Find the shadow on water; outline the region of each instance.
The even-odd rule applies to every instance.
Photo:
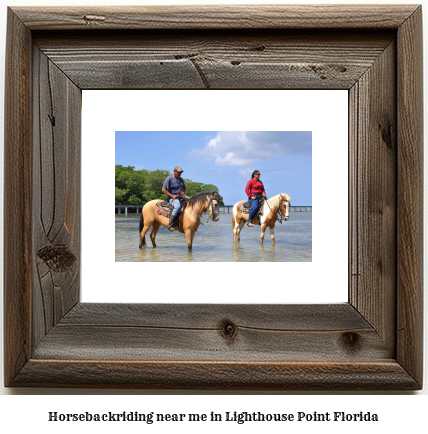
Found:
[[[139,215],[133,214],[126,216],[115,216],[115,227],[116,261],[137,262],[308,262],[312,261],[312,213],[308,212],[292,213],[289,221],[275,225],[275,246],[272,245],[269,230],[266,231],[263,245],[260,244],[260,227],[256,226],[252,228],[244,227],[241,233],[241,241],[234,244],[230,214],[221,214],[219,222],[211,222],[207,225],[200,226],[194,238],[192,252],[188,252],[186,240],[184,234],[169,231],[161,226],[156,237],[157,248],[153,248],[150,238],[150,229],[146,236],[147,246],[142,249],[138,248],[139,239],[138,228]]]

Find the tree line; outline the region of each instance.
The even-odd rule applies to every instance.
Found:
[[[156,170],[152,171],[144,169],[136,170],[134,166],[129,166],[125,167],[121,165],[115,165],[115,205],[143,205],[149,201],[156,199],[166,199],[167,197],[162,191],[162,187],[166,178],[172,174],[167,170]],[[221,204],[224,204],[222,196],[220,195],[218,187],[211,184],[205,184],[200,182],[196,182],[189,179],[183,178],[186,185],[186,196],[192,197],[201,192],[217,192],[220,196]]]

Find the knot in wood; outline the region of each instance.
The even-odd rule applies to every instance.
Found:
[[[220,330],[221,335],[226,339],[233,339],[237,335],[238,329],[238,328],[235,324],[228,320],[223,320],[220,324],[219,328]]]
[[[382,141],[386,144],[389,149],[393,149],[392,129],[392,125],[388,122],[387,121],[386,125],[379,124],[378,127],[381,135]]]
[[[45,246],[37,251],[37,255],[47,264],[51,271],[64,272],[70,269],[76,260],[75,256],[68,248],[64,247],[49,246]]]
[[[266,50],[266,46],[262,45],[261,43],[260,45],[258,45],[249,49],[252,51],[264,51]]]
[[[346,332],[344,333],[343,333],[341,339],[344,346],[349,350],[355,350],[359,348],[361,341],[360,337],[357,333],[353,332]]]

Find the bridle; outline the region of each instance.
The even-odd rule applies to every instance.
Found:
[[[282,220],[285,220],[286,215],[282,213],[281,205],[283,202],[288,204],[290,207],[290,203],[289,201],[285,199],[281,199],[279,205],[280,220],[279,218],[278,220],[282,225]],[[285,206],[286,208],[286,205]]]
[[[213,200],[217,200],[213,194],[210,199],[208,204],[207,209],[208,211],[208,209],[211,204],[211,211],[213,216],[215,216]],[[207,211],[208,216],[208,219],[206,219],[207,224],[209,224],[209,219],[211,218],[212,221],[214,221],[213,218],[212,219]],[[203,218],[202,216],[199,217]],[[202,224],[204,225],[205,224],[201,223]]]
[[[282,213],[281,206],[282,202],[290,204],[290,202],[286,199],[282,199],[282,196],[280,196],[281,198],[279,201],[279,205],[278,210],[276,215],[277,217],[277,223],[278,221],[281,225],[282,223],[282,221],[285,220],[286,215]],[[272,209],[271,209],[267,200],[266,198],[265,201],[269,208],[272,213],[273,213]],[[278,212],[280,215],[279,219],[278,217]]]
[[[201,219],[206,220],[206,224],[205,224],[201,222],[202,225],[205,225],[209,223],[210,217],[212,221],[214,221],[210,216],[208,212],[207,211],[208,216],[208,219],[206,219],[201,215],[198,214],[189,203],[187,199],[185,198],[184,197],[185,201],[186,199],[187,205],[196,215],[198,215]],[[214,217],[214,207],[213,200],[217,200],[217,198],[213,195],[210,196],[209,202],[206,209],[208,209],[211,204],[211,208],[212,214]]]

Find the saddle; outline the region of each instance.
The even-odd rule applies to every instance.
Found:
[[[173,209],[173,204],[167,201],[163,201],[161,202],[156,203],[157,209],[157,213],[164,216],[169,218],[169,216],[171,213]]]
[[[241,205],[240,210],[245,214],[249,214],[251,210],[251,205],[249,201],[248,201],[246,202],[245,202]],[[259,207],[257,212],[257,216],[258,215],[263,213],[264,205],[265,200],[264,199],[260,199],[262,200],[259,200]]]
[[[157,208],[156,212],[159,214],[164,216],[168,218],[173,210],[173,207],[172,202],[166,201],[160,201],[156,203]],[[186,207],[187,203],[183,200],[182,202],[181,200],[181,207],[178,214],[173,226],[175,227],[179,227],[179,222],[182,215]]]

